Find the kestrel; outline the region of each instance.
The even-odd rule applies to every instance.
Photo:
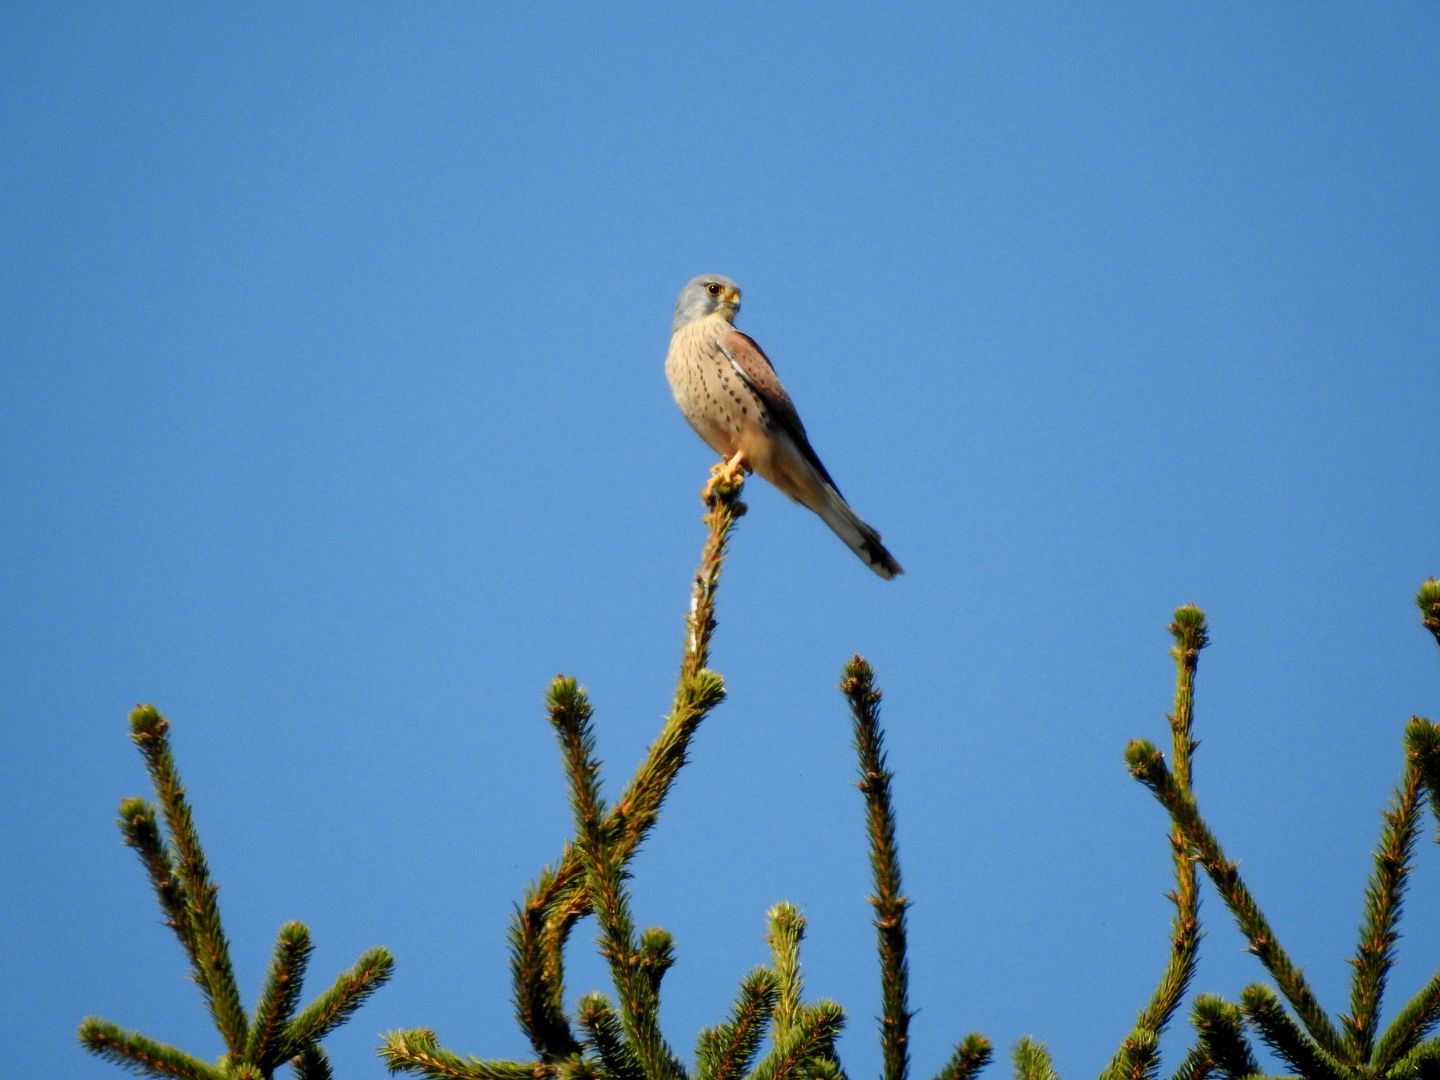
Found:
[[[759,344],[732,325],[740,306],[741,290],[731,279],[718,275],[700,275],[689,282],[678,296],[665,372],[680,411],[704,441],[727,460],[717,466],[709,488],[743,470],[757,472],[792,499],[812,510],[877,574],[887,580],[903,572],[874,529],[861,520],[845,501],[810,443],[796,409]]]

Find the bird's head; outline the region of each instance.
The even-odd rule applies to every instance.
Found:
[[[733,322],[741,303],[741,290],[734,281],[724,276],[711,274],[698,276],[690,281],[682,290],[677,300],[672,330],[677,330],[682,326],[713,313],[719,313],[729,322]]]

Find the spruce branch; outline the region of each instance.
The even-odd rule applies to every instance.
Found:
[[[1244,1033],[1244,1020],[1241,1008],[1214,995],[1202,994],[1192,1004],[1192,1022],[1199,1035],[1199,1048],[1225,1077],[1238,1078],[1254,1075],[1260,1071]]]
[[[97,1018],[86,1019],[79,1028],[79,1040],[92,1052],[149,1075],[183,1077],[224,1077],[228,1080],[269,1080],[277,1066],[290,1058],[300,1080],[329,1080],[328,1058],[313,1044],[345,1019],[387,979],[393,962],[385,949],[372,950],[302,1017],[292,1020],[311,950],[309,932],[303,924],[293,921],[282,926],[252,1026],[239,1002],[227,941],[221,926],[217,895],[168,740],[169,722],[151,706],[140,706],[129,715],[131,737],[143,754],[169,833],[169,844],[163,838],[156,807],[136,796],[121,801],[118,821],[125,843],[139,854],[167,921],[190,959],[191,973],[226,1044],[226,1052],[214,1067],[181,1051]]]
[[[968,1035],[956,1047],[951,1057],[937,1075],[935,1080],[966,1080],[975,1075],[989,1063],[993,1056],[993,1047],[989,1040],[981,1035],[973,1033]]]
[[[312,950],[308,929],[300,922],[290,922],[281,927],[264,988],[257,1006],[246,1049],[246,1061],[258,1064],[264,1069],[270,1069],[287,1057],[283,1046],[282,1033],[291,1020],[298,1005],[304,976]]]
[[[847,699],[853,720],[853,738],[859,761],[859,787],[865,799],[874,892],[871,897],[881,970],[882,1010],[880,1025],[884,1080],[906,1080],[909,1064],[909,1028],[907,946],[905,918],[908,902],[902,894],[894,811],[889,790],[892,774],[888,771],[878,713],[882,694],[874,684],[873,668],[857,653],[846,666],[840,686]]]
[[[301,1052],[305,1047],[318,1042],[331,1031],[344,1022],[377,990],[388,980],[393,970],[394,961],[388,950],[377,946],[363,954],[353,967],[339,976],[333,985],[293,1019],[285,1028],[277,1048],[282,1050],[281,1060]]]
[[[586,693],[573,678],[558,675],[547,692],[547,713],[560,741],[570,784],[570,795],[577,833],[582,842],[582,859],[586,852],[585,846],[603,842],[599,834],[604,807],[600,792],[599,764],[595,757],[595,742],[590,723],[593,711]]]
[[[1419,771],[1428,795],[1428,800],[1436,821],[1440,824],[1440,725],[1416,715],[1407,725],[1404,736],[1407,760]],[[1440,832],[1435,839],[1440,843]]]
[[[1439,645],[1440,643],[1440,582],[1430,576],[1421,586],[1417,593],[1415,600],[1422,615],[1422,625],[1432,633]]]
[[[1124,1038],[1114,1059],[1102,1074],[1103,1080],[1156,1080],[1159,1068],[1159,1042],[1156,1032],[1138,1026]]]
[[[564,1010],[563,941],[551,949],[547,940],[547,921],[552,900],[548,888],[554,881],[554,871],[544,869],[538,882],[530,888],[511,920],[509,935],[515,1014],[522,1029],[528,1036],[535,1051],[543,1062],[557,1062],[575,1055],[580,1049]]]
[[[333,1074],[327,1054],[321,1046],[312,1043],[290,1061],[297,1080],[333,1080]]]
[[[577,1054],[557,1064],[555,1072],[556,1080],[611,1080],[602,1065],[593,1059]]]
[[[673,960],[669,935],[652,931],[637,941],[624,884],[624,862],[604,827],[605,806],[599,790],[599,764],[594,755],[595,746],[588,698],[573,680],[560,678],[551,687],[549,713],[565,756],[581,862],[586,871],[586,885],[601,932],[602,952],[608,961],[619,998],[620,1017],[628,1045],[643,1074],[651,1080],[683,1077],[683,1070],[662,1037],[658,1018],[658,986],[664,971]]]
[[[723,679],[706,668],[715,625],[715,598],[731,532],[746,508],[740,500],[743,478],[730,486],[718,486],[706,501],[708,533],[692,592],[679,677],[672,707],[655,741],[603,824],[606,835],[612,834],[623,867],[631,858],[658,816],[659,809],[686,758],[689,744],[701,722],[725,695]],[[579,1050],[563,1011],[563,949],[574,924],[593,909],[578,851],[572,843],[566,845],[556,866],[545,869],[511,922],[511,965],[516,991],[516,1016],[542,1060],[554,1062]]]
[[[1371,1062],[1377,1075],[1386,1073],[1415,1048],[1440,1024],[1440,973],[1436,973],[1398,1014],[1390,1024],[1376,1046]]]
[[[124,842],[136,852],[145,868],[168,926],[176,935],[192,964],[196,964],[195,949],[188,912],[189,901],[184,884],[179,878],[161,832],[155,807],[142,798],[130,797],[120,802],[118,822]]]
[[[1402,909],[1406,881],[1409,874],[1422,811],[1422,777],[1414,761],[1407,761],[1406,771],[1383,816],[1384,827],[1365,895],[1365,916],[1360,931],[1360,941],[1354,958],[1350,1014],[1341,1018],[1349,1040],[1353,1063],[1371,1063],[1380,1007],[1388,975],[1395,962],[1394,949],[1399,936],[1396,927]]]
[[[174,859],[185,892],[187,929],[181,939],[191,957],[193,972],[217,1027],[234,1061],[242,1060],[250,1027],[240,1000],[227,942],[221,922],[217,898],[218,886],[213,884],[188,802],[168,741],[169,722],[152,706],[138,706],[130,715],[131,737],[143,755],[169,830]]]
[[[804,1072],[808,1080],[848,1080],[847,1076],[835,1058],[817,1057],[804,1067]]]
[[[1134,740],[1125,750],[1130,772],[1150,789],[1177,825],[1249,942],[1249,948],[1268,970],[1317,1044],[1338,1060],[1346,1058],[1345,1042],[1321,1007],[1308,984],[1278,942],[1259,907],[1240,876],[1237,865],[1226,858],[1221,847],[1201,817],[1192,793],[1179,788],[1157,749],[1145,740]]]
[[[1208,628],[1203,610],[1194,605],[1184,605],[1176,610],[1169,628],[1176,641],[1170,653],[1177,666],[1177,684],[1174,715],[1170,717],[1174,760],[1173,770],[1178,785],[1187,790],[1191,788],[1191,763],[1197,744],[1191,736],[1193,725],[1194,683],[1200,653],[1209,643]]]
[[[78,1038],[88,1050],[132,1071],[145,1075],[176,1080],[227,1080],[223,1071],[175,1048],[155,1041],[137,1032],[127,1030],[107,1021],[91,1017],[82,1022]]]
[[[605,1071],[616,1080],[644,1080],[644,1074],[626,1042],[621,1018],[607,997],[599,993],[590,993],[580,999],[576,1018],[585,1036],[585,1042],[604,1067]]]
[[[742,982],[739,995],[726,1022],[701,1032],[697,1045],[697,1080],[740,1080],[751,1067],[765,1034],[780,994],[780,977],[770,968],[757,968],[748,974]]]
[[[1397,1062],[1388,1075],[1398,1080],[1440,1080],[1440,1040],[1432,1040],[1417,1047]]]
[[[674,939],[668,931],[658,927],[651,927],[641,932],[638,944],[638,970],[650,985],[650,993],[658,998],[659,989],[665,973],[675,964]]]
[[[1216,1072],[1215,1064],[1204,1049],[1197,1045],[1189,1050],[1181,1064],[1173,1075],[1171,1080],[1206,1080]]]
[[[1012,1052],[1012,1060],[1015,1067],[1017,1080],[1059,1080],[1058,1074],[1055,1072],[1050,1054],[1043,1044],[1027,1036],[1019,1039]]]
[[[837,1003],[823,999],[810,1006],[800,1006],[783,1037],[776,1033],[775,1044],[770,1053],[764,1057],[750,1074],[750,1080],[783,1080],[796,1075],[811,1075],[816,1072],[833,1077],[839,1073],[838,1066],[833,1060],[833,1046],[844,1025],[844,1012]]]
[[[1147,1007],[1138,1015],[1136,1024],[1102,1075],[1108,1080],[1142,1075],[1159,1064],[1149,1054],[1142,1062],[1135,1054],[1151,1043],[1142,1037],[1146,1032],[1158,1039],[1170,1021],[1194,975],[1198,958],[1199,930],[1199,899],[1197,875],[1183,832],[1175,824],[1170,837],[1176,886],[1168,896],[1176,909],[1171,925],[1171,951],[1160,981]],[[1172,733],[1173,775],[1177,789],[1191,792],[1192,760],[1198,744],[1193,737],[1194,693],[1199,654],[1209,641],[1204,611],[1192,604],[1177,609],[1169,629],[1175,641],[1170,653],[1176,665],[1176,687],[1173,711],[1168,718]]]
[[[1258,1032],[1262,1041],[1301,1076],[1311,1080],[1348,1080],[1351,1071],[1332,1055],[1324,1051],[1294,1023],[1271,988],[1263,983],[1256,983],[1245,988],[1241,996],[1241,1007]]]
[[[773,1012],[774,1038],[777,1044],[788,1040],[802,1010],[803,981],[799,964],[799,947],[804,935],[806,920],[797,907],[788,901],[782,901],[771,908],[767,915],[769,933],[766,940],[772,951],[773,967],[777,980],[777,997]]]
[[[535,1080],[546,1075],[548,1069],[542,1064],[462,1057],[438,1047],[435,1033],[428,1029],[388,1032],[381,1043],[380,1056],[392,1073],[407,1072],[441,1080]]]

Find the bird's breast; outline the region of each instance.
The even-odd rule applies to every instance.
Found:
[[[716,320],[702,319],[682,327],[673,335],[666,363],[666,374],[676,401],[687,420],[705,442],[727,458],[738,450],[751,448],[768,426],[768,417],[762,401],[734,368],[720,345],[719,333],[729,328],[707,325]]]

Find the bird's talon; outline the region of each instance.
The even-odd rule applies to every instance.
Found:
[[[702,490],[702,501],[711,502],[716,496],[717,488],[734,489],[744,484],[744,476],[752,471],[744,461],[741,453],[737,452],[732,457],[713,466],[709,480]]]

